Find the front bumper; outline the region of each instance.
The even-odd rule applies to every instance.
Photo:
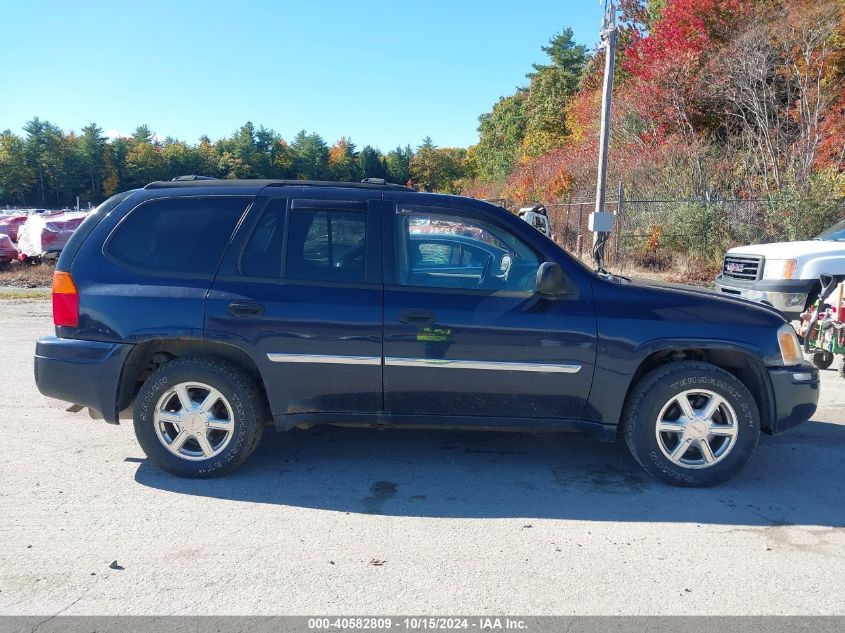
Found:
[[[133,345],[98,342],[49,336],[37,340],[34,363],[35,379],[38,390],[45,396],[88,407],[101,414],[106,421],[114,424],[118,423],[117,399],[119,382],[125,361]]]
[[[820,383],[818,369],[811,365],[807,364],[788,368],[768,369],[773,391],[773,415],[770,429],[771,434],[777,434],[810,420],[816,411],[819,398],[819,389]]]
[[[715,283],[720,292],[744,298],[753,301],[770,305],[790,317],[797,317],[804,310],[809,294],[816,280],[767,280],[747,281],[727,278],[720,274],[716,279]]]

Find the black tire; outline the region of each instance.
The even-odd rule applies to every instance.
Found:
[[[818,368],[822,370],[828,369],[832,365],[834,360],[834,356],[832,353],[825,351],[816,351],[813,355],[812,360],[813,364]]]
[[[706,362],[680,361],[663,365],[643,377],[635,386],[627,401],[623,418],[623,427],[626,443],[635,460],[648,472],[667,483],[678,486],[705,487],[722,483],[737,474],[750,459],[757,445],[760,432],[760,418],[758,408],[753,396],[745,385],[730,373]],[[657,422],[663,409],[678,395],[697,388],[704,389],[718,395],[732,408],[736,418],[736,433],[733,446],[709,466],[692,467],[672,461],[658,443]],[[704,463],[704,453],[690,443],[693,456],[698,451]],[[715,442],[726,441],[716,437]]]
[[[208,478],[227,474],[241,466],[258,446],[265,422],[269,417],[265,398],[252,378],[237,366],[222,360],[206,357],[185,357],[166,363],[153,372],[141,387],[134,405],[134,426],[136,437],[146,455],[160,468],[174,475],[191,478]],[[192,461],[178,456],[165,447],[157,432],[153,414],[160,399],[172,387],[183,383],[202,383],[216,389],[231,407],[233,427],[229,441],[221,451],[209,458]]]

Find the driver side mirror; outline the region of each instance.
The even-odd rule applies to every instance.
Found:
[[[559,264],[551,262],[544,262],[538,267],[536,278],[536,290],[543,295],[558,296],[566,293],[567,289],[567,284],[562,270]]]

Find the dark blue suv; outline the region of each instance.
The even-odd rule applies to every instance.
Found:
[[[37,341],[34,376],[42,394],[87,407],[112,424],[131,406],[138,440],[151,460],[176,476],[205,477],[231,472],[250,456],[268,423],[280,430],[319,424],[581,431],[609,442],[621,435],[642,467],[668,483],[693,486],[713,485],[738,472],[754,452],[760,432],[777,433],[809,419],[815,413],[819,387],[818,370],[805,364],[795,331],[776,310],[739,299],[674,288],[647,286],[589,270],[538,231],[505,210],[477,200],[419,192],[381,182],[354,184],[289,181],[214,180],[188,177],[121,194],[103,203],[75,233],[57,263],[53,299],[56,335]]]

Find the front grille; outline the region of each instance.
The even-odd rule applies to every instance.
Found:
[[[726,254],[724,261],[722,275],[726,278],[751,281],[760,279],[762,271],[762,257],[754,255],[738,255]]]

